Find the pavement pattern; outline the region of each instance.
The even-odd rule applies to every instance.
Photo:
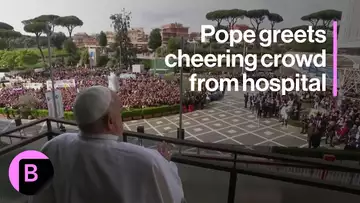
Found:
[[[242,145],[248,146],[250,148],[253,146],[280,146],[303,147],[307,147],[306,135],[300,133],[300,128],[289,126],[285,129],[278,120],[273,118],[266,118],[258,119],[255,114],[248,109],[244,109],[244,98],[242,92],[227,92],[225,96],[222,100],[210,103],[205,109],[183,114],[183,127],[185,130],[185,138],[191,140],[203,142]],[[146,134],[153,134],[161,136],[176,137],[179,120],[179,115],[172,115],[157,118],[145,119],[130,121],[124,123],[124,129],[134,131],[136,131],[137,126],[144,126]],[[27,129],[20,133],[13,133],[16,135],[31,136],[40,132],[46,129],[45,124],[41,124]],[[0,119],[0,132],[16,127],[13,120]],[[11,139],[2,137],[1,141],[9,144],[14,142],[14,138]],[[76,132],[77,129],[71,126],[66,126],[67,132]],[[29,121],[22,121],[25,123]]]

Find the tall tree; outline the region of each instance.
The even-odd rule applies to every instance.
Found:
[[[45,32],[47,25],[46,27],[46,23],[42,22],[38,22],[31,19],[32,20],[26,20],[22,22],[24,25],[24,31],[30,33],[34,34],[35,36],[36,43],[42,58],[42,59],[45,64],[45,58],[44,54],[40,45],[40,39],[41,35]]]
[[[314,28],[314,29],[318,27],[318,24],[320,20],[319,15],[318,17],[317,13],[311,13],[313,14],[306,15],[302,17],[301,16],[301,20],[309,22]]]
[[[10,25],[6,23],[2,22],[0,22],[0,29],[3,30],[13,30],[14,28]]]
[[[75,55],[77,51],[77,48],[75,44],[72,39],[68,39],[64,41],[64,49],[67,53],[71,55]]]
[[[170,38],[168,41],[167,45],[167,49],[169,53],[176,53],[179,48],[180,50],[181,46],[181,39],[179,38]]]
[[[215,21],[217,23],[217,27],[220,27],[222,22],[223,22],[223,19],[224,21],[226,17],[227,19],[226,10],[216,10],[214,11],[208,12],[206,15],[206,19],[211,21]]]
[[[228,22],[228,26],[230,29],[236,24],[238,20],[244,18],[247,12],[244,10],[236,9],[232,9],[230,10],[225,10],[224,13],[224,19]]]
[[[160,47],[162,43],[162,39],[160,30],[161,29],[158,28],[154,29],[150,32],[148,46],[152,51],[154,51],[159,47]]]
[[[257,37],[256,38],[256,46],[259,46],[259,40],[258,35],[260,30],[260,26],[263,22],[265,20],[266,16],[268,16],[270,12],[266,9],[259,9],[257,10],[251,10],[247,11],[246,16],[247,17],[250,19],[250,22],[252,26],[255,31]]]
[[[316,16],[317,15],[322,21],[322,25],[326,31],[330,30],[332,27],[331,23],[332,23],[333,20],[340,21],[342,16],[342,12],[341,11],[333,10],[324,10],[317,12]]]
[[[101,46],[103,48],[107,46],[108,43],[106,34],[105,34],[102,30],[98,36],[98,38],[99,46]]]
[[[116,35],[115,38],[115,42],[117,46],[116,53],[116,58],[119,65],[124,65],[125,68],[129,69],[131,68],[133,63],[136,58],[135,51],[128,36],[128,29],[130,28],[131,14],[132,13],[128,12],[124,9],[122,9],[121,13],[111,15],[110,18],[112,20],[112,24],[111,24],[114,29]]]
[[[331,23],[333,20],[340,21],[342,16],[342,12],[341,11],[333,10],[322,10],[317,12],[316,12],[302,17],[301,20],[310,22],[314,29],[322,29],[326,30],[326,33],[329,29],[330,31],[332,27]],[[319,25],[321,21],[322,23],[323,24]]]
[[[276,13],[269,13],[268,18],[270,22],[271,26],[271,30],[274,30],[275,24],[283,22],[283,17],[280,15]]]
[[[67,39],[66,35],[62,32],[56,32],[52,34],[51,38],[51,42],[53,46],[57,49],[59,49],[59,50],[63,48],[64,41]]]
[[[6,23],[2,22],[0,22],[0,39],[1,39],[7,44],[7,48],[10,48],[10,44],[11,40],[22,36],[20,32],[14,31],[14,30],[12,26]]]
[[[33,19],[32,20],[32,21],[44,23],[47,25],[45,30],[47,35],[51,36],[54,31],[54,30],[57,25],[57,21],[59,18],[59,16],[57,15],[50,14],[48,15],[42,15],[37,17]]]
[[[71,38],[67,38],[69,39],[66,39],[63,46],[64,46],[64,50],[71,56],[67,57],[65,63],[68,65],[76,65],[79,61],[81,58],[81,56],[76,45]]]
[[[8,48],[8,45],[6,41],[2,39],[0,39],[0,50],[4,50]]]
[[[72,34],[74,29],[77,27],[81,27],[83,25],[83,21],[76,16],[63,16],[58,18],[55,23],[60,26],[67,28],[69,35],[70,38],[72,38]]]

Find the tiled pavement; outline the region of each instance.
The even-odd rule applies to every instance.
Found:
[[[285,146],[306,147],[306,136],[299,133],[299,129],[291,126],[284,128],[276,119],[257,119],[255,115],[248,110],[244,108],[243,95],[238,92],[228,92],[222,101],[213,102],[205,109],[183,114],[183,127],[186,133],[185,134],[186,139],[196,140],[202,142],[246,145],[251,146]],[[131,121],[125,122],[124,127],[127,130],[136,131],[137,126],[144,126],[146,133],[172,137],[176,137],[179,119],[179,115],[173,115],[164,117]],[[25,130],[25,136],[29,136],[42,130],[45,126],[38,125]],[[0,123],[0,132],[15,126],[13,122],[2,120]],[[68,131],[77,131],[72,127],[67,127]],[[8,138],[2,138],[3,143],[4,141]]]

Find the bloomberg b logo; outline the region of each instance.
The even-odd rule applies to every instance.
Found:
[[[9,170],[9,178],[12,185],[17,191],[23,194],[28,195],[33,195],[37,193],[41,189],[51,180],[54,174],[54,170],[51,162],[46,155],[38,151],[33,150],[29,150],[20,153],[13,159],[10,165]]]

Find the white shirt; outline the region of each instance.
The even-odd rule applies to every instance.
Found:
[[[48,187],[32,198],[33,203],[180,203],[184,201],[184,196],[181,181],[179,177],[176,165],[162,157],[157,151],[128,143],[118,141],[121,137],[110,135],[85,136],[73,133],[66,133],[56,137],[44,145],[43,152],[51,159],[54,169],[54,177]]]

